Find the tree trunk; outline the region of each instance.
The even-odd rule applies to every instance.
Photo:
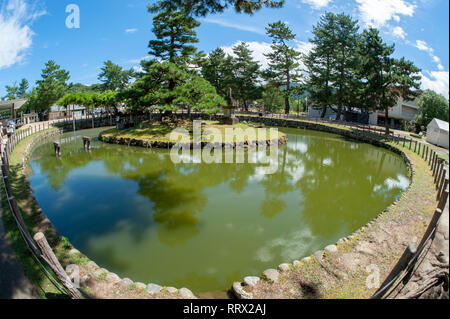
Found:
[[[325,117],[327,111],[327,107],[325,104],[322,109],[322,112],[320,117],[323,118]]]
[[[386,107],[385,114],[385,134],[388,136],[390,134],[389,117],[389,111],[388,107]]]

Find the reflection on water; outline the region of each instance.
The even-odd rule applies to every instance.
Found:
[[[400,157],[381,148],[346,140],[338,136],[313,131],[285,129],[289,136],[288,145],[280,147],[278,156],[279,166],[276,174],[266,175],[267,166],[260,164],[196,164],[188,163],[172,164],[167,150],[150,150],[93,142],[93,151],[83,151],[82,136],[97,136],[99,131],[95,130],[66,134],[61,137],[63,156],[59,160],[53,156],[53,144],[50,140],[38,147],[33,153],[31,183],[36,196],[44,211],[63,235],[69,238],[75,246],[103,267],[134,280],[178,287],[186,286],[198,292],[227,289],[234,281],[248,275],[258,275],[266,268],[304,257],[361,227],[393,202],[408,185],[406,165]]]

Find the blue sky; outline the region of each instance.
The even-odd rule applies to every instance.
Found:
[[[148,55],[148,43],[152,36],[152,15],[146,11],[146,4],[153,0],[33,0],[0,0],[0,97],[5,95],[5,86],[26,77],[32,86],[40,76],[41,70],[45,62],[51,58],[71,73],[71,82],[89,84],[98,82],[97,77],[103,62],[109,59],[125,68],[137,67],[140,60]],[[296,41],[292,43],[299,51],[306,52],[312,47],[308,42],[311,35],[312,26],[316,24],[321,14],[327,11],[339,13],[344,12],[359,20],[361,28],[371,25],[379,28],[385,41],[396,44],[395,57],[404,56],[422,69],[423,78],[422,83],[423,88],[430,88],[448,97],[449,85],[449,0],[287,0],[283,9],[264,9],[251,16],[236,13],[232,10],[198,19],[203,24],[197,31],[200,41],[198,48],[208,53],[217,47],[223,47],[231,53],[231,47],[239,41],[246,41],[254,51],[255,58],[265,65],[263,53],[269,49],[270,42],[264,31],[268,23],[280,20],[287,22],[297,35]],[[66,27],[66,7],[70,4],[76,4],[80,10],[80,29],[70,29]]]

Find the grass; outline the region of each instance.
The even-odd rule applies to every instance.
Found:
[[[128,140],[132,139],[136,140],[158,142],[179,142],[179,137],[177,133],[175,138],[171,138],[171,134],[174,129],[183,129],[190,133],[189,135],[181,134],[190,140],[193,133],[192,121],[179,121],[177,122],[171,122],[167,123],[157,122],[152,123],[148,122],[141,123],[138,127],[120,130],[116,129],[105,130],[101,135],[105,137]],[[235,142],[241,142],[248,141],[249,137],[244,131],[248,129],[253,127],[252,126],[242,123],[231,125],[222,124],[217,121],[202,121],[202,141],[213,141],[207,138],[207,134],[211,133],[215,130],[219,131],[222,137],[222,141],[225,141],[224,137],[227,129],[234,129],[236,134],[233,140]],[[268,130],[266,136],[256,136],[256,140],[266,140],[270,139],[270,133]],[[278,134],[278,138],[286,136],[280,132]]]
[[[8,238],[19,262],[22,266],[25,274],[29,279],[38,289],[39,295],[43,298],[66,298],[66,296],[59,291],[44,274],[40,267],[32,257],[18,229],[9,207],[9,204],[4,192],[4,185],[2,185],[1,197],[2,217],[6,232]],[[43,230],[38,227],[41,221],[40,212],[36,203],[30,199],[30,193],[28,186],[22,167],[22,161],[23,155],[28,144],[37,136],[45,133],[51,130],[47,130],[38,133],[23,140],[17,145],[10,159],[10,178],[13,192],[26,225],[31,235],[37,232]],[[45,229],[44,233],[50,245],[54,250],[56,255],[60,260],[66,255],[70,245],[67,239],[62,239],[51,229]]]

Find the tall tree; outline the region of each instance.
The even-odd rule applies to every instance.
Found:
[[[337,105],[336,120],[340,119],[344,106],[350,106],[355,96],[355,90],[358,80],[355,76],[355,70],[358,66],[358,61],[357,48],[359,39],[358,30],[358,21],[354,20],[348,15],[343,14],[327,14],[332,21],[334,28],[331,47],[334,47],[332,58],[332,81],[333,103]]]
[[[109,60],[106,61],[101,69],[101,73],[98,75],[98,79],[102,82],[102,87],[103,91],[116,91],[126,89],[129,85],[130,81],[134,74],[134,72],[132,69],[128,70],[123,70],[123,68]]]
[[[218,94],[222,97],[226,99],[229,105],[232,105],[229,96],[229,90],[232,84],[233,74],[232,68],[233,66],[233,58],[225,53],[223,49],[217,48],[209,54],[205,64],[203,66],[201,72],[202,76],[207,80],[215,87]]]
[[[260,65],[252,56],[252,52],[249,47],[245,42],[241,42],[232,48],[235,56],[232,60],[232,74],[231,85],[233,98],[241,102],[244,106],[246,111],[248,110],[249,102],[259,98],[259,90],[258,85],[260,81]]]
[[[290,109],[290,102],[289,100],[292,93],[292,83],[300,83],[301,75],[299,69],[299,61],[301,53],[289,46],[289,42],[293,40],[296,36],[285,23],[279,21],[268,25],[270,26],[266,28],[268,36],[272,39],[271,52],[265,55],[269,60],[269,67],[266,76],[267,80],[274,85],[284,89],[285,107],[285,113],[289,115]]]
[[[412,100],[418,96],[421,76],[419,75],[420,69],[416,67],[413,63],[402,58],[398,60],[391,57],[395,50],[395,46],[384,43],[377,29],[371,28],[363,32],[360,46],[361,74],[364,84],[363,94],[370,96],[377,110],[381,110],[385,112],[385,118],[386,134],[389,134],[389,109],[396,105],[400,96],[407,101]]]
[[[343,14],[326,13],[322,15],[318,23],[313,28],[313,38],[309,40],[313,45],[312,49],[304,58],[304,63],[307,68],[308,74],[306,84],[309,92],[313,101],[319,105],[322,109],[321,118],[325,117],[328,108],[332,108],[337,114],[337,119],[341,119],[340,118],[344,105],[350,107],[354,105],[356,89],[358,82],[355,71],[358,65],[358,54],[357,50],[359,38],[358,32],[357,21],[352,20],[350,16]],[[337,104],[337,110],[332,106]]]
[[[13,100],[17,98],[19,90],[19,86],[18,88],[17,83],[16,81],[12,86],[7,85],[5,86],[6,92],[7,94],[2,98],[5,100]]]
[[[29,87],[29,83],[24,77],[19,84],[17,95],[18,98],[25,98],[29,95],[28,91]]]
[[[252,14],[256,11],[264,7],[273,8],[279,8],[283,6],[286,0],[280,0],[276,1],[270,0],[158,0],[155,4],[149,6],[153,12],[164,10],[168,7],[172,8],[174,7],[185,10],[187,12],[196,16],[204,16],[211,13],[220,13],[230,6],[233,6],[237,12],[244,12],[248,14]]]
[[[67,82],[70,77],[69,72],[63,69],[52,60],[51,60],[46,63],[41,75],[41,80],[36,81],[36,87],[33,91],[29,99],[24,107],[29,110],[33,110],[39,113],[41,118],[45,112],[49,111],[51,106],[59,99],[63,96],[67,87]]]
[[[165,9],[167,10],[162,11],[153,18],[153,32],[156,36],[156,40],[151,40],[149,44],[150,52],[151,55],[159,59],[170,62],[182,67],[185,67],[197,53],[197,48],[193,44],[199,41],[195,32],[194,29],[200,26],[200,23],[193,18],[187,15],[185,11],[181,10],[176,10],[172,8]],[[151,12],[151,7],[149,4],[149,9]]]

